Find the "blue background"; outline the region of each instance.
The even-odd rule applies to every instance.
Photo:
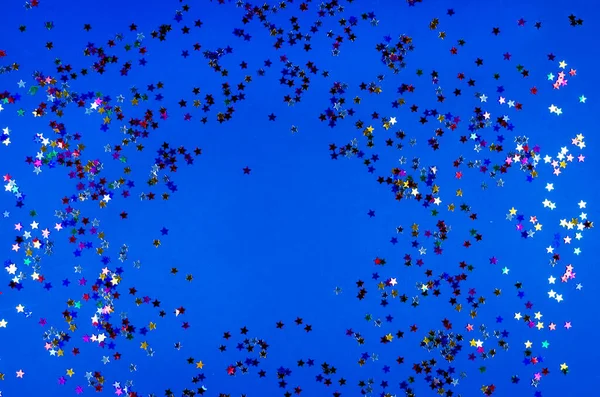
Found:
[[[174,18],[181,2],[66,1],[44,1],[29,11],[17,0],[3,5],[2,64],[18,62],[20,69],[0,76],[2,88],[23,98],[0,113],[0,128],[10,127],[12,144],[1,147],[0,172],[11,174],[26,197],[24,209],[14,208],[14,196],[7,192],[0,196],[0,210],[11,212],[0,224],[5,259],[22,264],[22,252],[11,252],[15,223],[29,224],[33,208],[41,229],[53,227],[62,198],[76,192],[76,183],[63,167],[45,168],[37,177],[23,160],[39,151],[35,133],[54,138],[48,123],[55,115],[33,118],[31,112],[46,97],[42,91],[29,97],[33,70],[56,77],[54,59],[58,57],[78,71],[94,62],[82,53],[88,41],[102,45],[121,31],[125,38],[112,51],[121,58],[102,75],[91,72],[68,83],[73,92],[99,92],[114,99],[123,93],[125,119],[142,116],[146,108],[168,107],[169,118],[143,142],[145,150],[124,149],[136,186],[126,200],[117,193],[105,210],[90,202],[73,204],[87,217],[99,219],[110,245],[111,266],[124,268],[113,320],[124,311],[138,328],[157,322],[157,330],[129,341],[119,336],[114,352],[81,342],[81,336],[95,332],[88,318],[94,314],[93,303],[83,304],[64,357],[49,357],[41,334],[50,326],[67,329],[61,314],[68,299],[80,300],[87,288],[76,285],[80,276],[93,281],[104,266],[92,250],[74,258],[66,230],[52,233],[54,255],[42,258],[42,274],[54,287],[48,291],[28,276],[21,291],[2,286],[0,317],[10,322],[1,332],[0,369],[7,377],[0,385],[4,396],[69,395],[80,384],[91,395],[84,374],[89,371],[102,371],[106,394],[115,393],[111,383],[133,380],[133,390],[144,396],[171,388],[178,396],[197,372],[206,374],[207,395],[246,393],[250,396],[282,395],[274,372],[281,366],[292,369],[288,390],[300,384],[306,396],[331,395],[335,387],[345,395],[359,395],[358,379],[390,380],[390,393],[402,395],[397,384],[414,373],[411,364],[434,357],[445,367],[439,354],[418,347],[427,330],[443,328],[440,320],[447,317],[466,339],[453,367],[468,374],[453,391],[466,396],[481,395],[480,386],[494,383],[497,395],[581,396],[594,394],[595,301],[594,231],[584,231],[579,257],[563,249],[561,265],[551,269],[545,249],[560,232],[559,219],[577,217],[579,200],[588,201],[588,218],[594,221],[597,170],[594,100],[598,51],[593,50],[597,12],[591,2],[459,2],[425,1],[411,8],[404,2],[344,2],[344,18],[373,11],[379,26],[361,20],[355,28],[356,42],[343,41],[339,56],[332,56],[327,30],[342,33],[337,17],[326,17],[311,41],[313,50],[307,53],[300,45],[274,50],[274,37],[256,20],[242,26],[243,11],[233,3],[195,2],[179,23]],[[491,157],[473,152],[472,143],[460,144],[474,107],[482,105],[474,92],[488,94],[488,108],[495,115],[509,114],[516,130],[504,133],[506,150],[492,161],[502,161],[515,135],[525,135],[552,157],[564,146],[579,154],[570,141],[578,132],[586,136],[585,163],[572,163],[556,178],[549,164],[538,164],[539,177],[531,182],[514,166],[503,176],[504,188],[475,169],[463,170],[463,180],[455,180],[452,162],[461,154],[468,159]],[[463,286],[463,298],[470,287],[488,299],[472,320],[467,307],[459,314],[448,304],[448,286],[440,298],[422,297],[418,309],[395,301],[382,309],[372,272],[399,279],[398,289],[410,297],[419,293],[415,283],[425,280],[424,270],[455,273],[461,259],[477,267]],[[437,166],[442,202],[437,219],[414,201],[396,202],[388,186],[376,183],[377,175],[387,176],[400,157],[420,157],[422,167]],[[119,179],[124,165],[103,151],[104,146],[121,142],[120,124],[114,119],[108,131],[100,131],[101,115],[87,115],[71,103],[61,121],[70,133],[79,132],[86,147],[83,159],[102,159],[107,180]],[[202,147],[202,155],[170,176],[179,189],[168,200],[140,201],[139,197],[163,140],[175,147]],[[247,73],[253,77],[231,120],[219,125],[212,110],[207,124],[200,123],[201,109],[192,109],[192,86],[215,95],[217,111],[226,109],[219,89],[225,81],[236,85]],[[253,367],[247,375],[227,376],[226,366],[247,356],[235,349],[243,326],[270,344],[268,359],[260,361],[268,376],[260,380]],[[434,229],[438,217],[453,227],[441,256],[434,255],[430,241],[423,268],[403,266],[403,255],[420,256],[410,245],[410,224],[419,223],[421,232]],[[293,107],[281,101],[290,90],[278,84],[283,54],[300,66],[311,60],[331,76],[311,75],[310,88]],[[414,38],[415,51],[407,54],[407,67],[395,76],[382,64],[374,46],[389,34],[394,41],[402,32]],[[468,340],[481,338],[478,326],[510,331],[508,352],[500,349],[494,359],[467,361]],[[458,131],[444,133],[439,152],[425,145],[437,123],[420,124],[409,104],[462,117]],[[317,118],[331,104],[329,90],[334,81],[348,83],[347,102],[357,113],[331,128]],[[367,155],[380,154],[373,174],[357,158],[331,160],[328,144],[343,145],[356,137]],[[407,135],[403,151],[385,147],[381,123],[369,117],[372,112],[395,118]],[[531,239],[522,239],[505,216],[513,205],[526,219],[535,214],[545,227]],[[531,329],[512,318],[529,299],[546,323],[556,322],[557,331]],[[303,14],[295,2],[269,19],[289,30],[289,18],[296,14],[304,31],[316,20],[315,3]],[[231,46],[234,50],[219,62],[230,72],[225,78],[208,67],[206,58],[190,47],[198,41],[206,51]],[[164,81],[163,100],[131,106],[131,86],[144,87]],[[322,361],[336,366],[349,385],[327,387],[314,381]],[[560,59],[578,71],[566,87],[554,91],[545,75],[558,72]],[[161,318],[151,305],[136,306],[129,287],[160,301],[168,316]],[[497,86],[525,106],[522,112],[500,108],[495,100]],[[377,147],[367,150],[362,132],[353,126],[358,118],[375,127]],[[147,66],[138,65],[139,55],[122,49],[143,32]],[[405,95],[408,104],[396,110],[390,106],[401,83],[416,85],[415,93]],[[549,286],[546,278],[559,275],[568,262],[576,267],[577,279]],[[524,341],[532,340],[534,355],[542,355],[545,363],[523,366]],[[479,217],[474,223],[461,211],[447,212],[446,204],[466,202]],[[375,81],[384,73],[381,96],[358,90],[359,83]],[[165,22],[174,26],[164,43],[150,37],[150,32]],[[405,330],[405,339],[386,345],[379,344],[381,334]],[[551,371],[536,390],[530,386],[530,377],[544,366]],[[466,250],[462,245],[473,227],[485,238]],[[367,312],[382,320],[390,313],[395,319],[379,328],[363,319]],[[355,299],[357,279],[365,280],[370,292],[362,302]],[[349,327],[367,338],[361,347],[344,333]],[[420,377],[413,386],[418,395],[434,395]],[[363,351],[380,355],[362,367],[356,363]],[[218,352],[225,330],[234,334],[225,353]],[[461,71],[478,83],[469,89],[455,77]],[[130,59],[134,64],[128,76],[120,76],[118,66]],[[318,364],[313,368],[297,368],[296,360],[312,358]],[[249,42],[233,36],[234,28],[242,28],[253,37]],[[572,13],[585,20],[583,26],[570,27],[567,16]],[[292,323],[297,316],[314,328],[309,334]],[[124,357],[105,366],[100,359],[117,351]],[[188,356],[205,362],[202,372],[185,363]],[[56,383],[69,367],[76,373],[64,386]],[[550,287],[564,295],[563,303],[547,299]],[[117,261],[121,244],[129,245],[128,261]],[[467,40],[456,57],[448,52],[460,38]],[[434,89],[442,85],[447,101],[437,104]],[[138,345],[146,340],[156,352],[151,358]],[[22,303],[33,315],[25,318],[13,308]],[[525,80],[514,67],[522,63],[531,73]],[[522,281],[525,299],[517,298],[514,283]],[[545,197],[558,204],[553,212],[541,205]],[[559,117],[547,111],[551,103],[564,109]],[[387,258],[383,269],[373,266],[374,257]],[[440,83],[431,85],[430,71],[439,71]],[[431,32],[428,22],[439,17],[439,29]],[[564,361],[570,368],[566,378],[558,369]],[[460,85],[464,94],[456,99],[450,92]],[[186,314],[175,317],[173,310],[184,305]],[[393,361],[399,354],[407,360],[401,367]],[[362,97],[361,105],[349,104],[356,94]],[[467,322],[476,325],[476,332],[465,332]],[[190,35],[180,34],[183,24],[191,27]],[[82,350],[76,358],[69,351],[76,345]],[[26,373],[22,380],[13,376],[20,368]],[[176,104],[182,99],[189,101],[186,110]],[[564,321],[573,321],[573,329],[564,330]],[[490,33],[495,25],[502,30],[497,37]],[[544,190],[547,182],[554,183],[554,192]],[[504,52],[512,53],[511,61],[501,60]],[[20,78],[28,83],[24,90],[17,87]],[[528,92],[533,85],[540,90],[535,97]],[[418,333],[408,332],[411,324],[419,325]],[[519,384],[509,382],[512,375],[520,375]],[[192,27],[195,19],[203,21],[201,29]],[[437,31],[446,31],[447,39],[439,40]],[[556,53],[556,61],[548,62],[547,53]],[[475,58],[485,59],[482,68],[474,64]],[[191,121],[182,120],[186,111],[194,115]],[[520,17],[528,21],[523,28],[516,25]],[[405,227],[404,234],[395,234],[398,224]],[[274,327],[279,320],[286,324],[282,331]],[[49,322],[45,328],[37,324],[41,317]],[[501,297],[493,296],[494,287],[502,289]],[[88,33],[81,29],[86,22],[93,26]],[[549,349],[541,349],[543,339],[550,341]],[[129,32],[129,24],[136,23],[138,32]],[[503,266],[511,268],[508,276],[500,273]],[[81,275],[72,270],[77,265],[84,267]],[[462,200],[453,193],[462,187]],[[52,31],[43,25],[53,20]],[[590,100],[579,104],[581,94]],[[406,141],[417,138],[414,148]],[[16,115],[24,107],[26,117]]]

